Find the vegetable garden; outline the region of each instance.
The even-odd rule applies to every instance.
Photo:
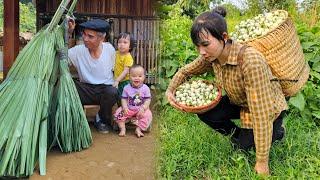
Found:
[[[189,35],[193,19],[200,13],[208,10],[208,1],[186,1],[180,0],[176,2],[170,1],[164,1],[161,7],[162,23],[161,27],[162,49],[161,67],[160,72],[161,79],[159,87],[161,93],[158,97],[157,102],[161,107],[161,114],[167,115],[159,117],[158,156],[158,165],[157,174],[159,178],[172,179],[246,179],[259,178],[253,170],[254,160],[254,150],[247,153],[233,150],[228,137],[225,137],[215,132],[203,123],[193,114],[183,113],[169,106],[164,94],[170,80],[178,69],[196,58],[197,53]],[[320,157],[319,153],[320,147],[320,40],[320,2],[309,0],[303,2],[300,7],[296,7],[296,2],[291,0],[279,1],[265,1],[264,6],[270,11],[274,9],[283,9],[287,11],[294,22],[303,50],[305,58],[311,69],[308,81],[301,92],[288,100],[289,109],[284,121],[286,129],[285,139],[272,146],[270,154],[270,166],[271,174],[270,179],[305,178],[320,178]],[[227,12],[227,20],[229,32],[234,32],[240,22],[256,16],[262,12],[261,6],[255,1],[248,0],[248,9],[241,10],[232,4],[226,4]],[[212,79],[215,75],[207,73],[200,77],[206,79]],[[238,124],[240,120],[235,120]]]

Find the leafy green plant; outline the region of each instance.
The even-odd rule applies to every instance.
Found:
[[[161,48],[161,55],[162,53],[160,68],[160,83],[159,87],[161,91],[161,95],[158,96],[161,106],[167,103],[164,97],[164,92],[168,85],[170,80],[180,67],[191,61],[196,58],[197,54],[194,46],[191,41],[190,35],[190,29],[192,24],[192,20],[187,16],[181,15],[181,11],[182,12],[178,6],[173,6],[173,10],[170,12],[169,16],[170,18],[162,21],[161,28],[161,37],[162,41]]]
[[[277,9],[283,9],[287,10],[291,8],[296,6],[296,0],[264,0],[264,2],[266,9],[270,10]]]
[[[25,3],[19,3],[20,13],[20,21],[19,23],[20,27],[20,32],[31,32],[35,33],[36,31],[36,10],[33,4],[31,3],[23,4]],[[0,0],[0,31],[3,31],[3,17],[4,7],[3,0]]]
[[[209,6],[210,0],[162,0],[158,3],[159,5],[158,12],[161,18],[168,18],[167,13],[171,11],[173,6],[178,6],[181,10],[181,14],[189,16],[190,18],[194,18],[200,13],[206,10],[209,10]],[[220,3],[222,1],[220,0],[213,0],[212,2],[216,3]]]
[[[36,31],[36,10],[32,3],[22,4],[24,3],[19,3],[20,11],[20,31],[23,32],[31,32],[35,33]]]
[[[303,90],[294,97],[290,97],[289,104],[296,108],[291,109],[291,111],[298,111],[301,117],[308,119],[314,119],[320,125],[320,37],[319,39],[320,31],[320,26],[316,26],[312,28],[309,28],[305,25],[299,25],[298,28],[298,32],[306,61],[308,62],[311,68],[310,75],[309,79]]]

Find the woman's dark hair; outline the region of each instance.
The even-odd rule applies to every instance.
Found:
[[[119,34],[118,39],[119,42],[119,39],[124,38],[128,38],[129,36],[130,42],[129,51],[130,53],[135,46],[136,46],[136,42],[132,35],[132,34],[125,32],[123,32]]]
[[[219,6],[212,10],[213,11],[208,11],[203,13],[196,18],[193,23],[191,30],[191,38],[194,44],[199,45],[202,41],[202,37],[201,39],[200,34],[202,34],[205,32],[209,33],[214,37],[219,40],[223,40],[223,33],[226,32],[227,34],[227,26],[226,22],[224,18],[225,17],[227,13],[224,7]]]

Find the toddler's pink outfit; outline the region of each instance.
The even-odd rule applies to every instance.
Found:
[[[129,109],[127,114],[125,116],[122,109],[122,107],[120,107],[116,110],[115,114],[116,118],[116,121],[125,121],[130,118],[133,118],[133,123],[136,120],[135,124],[141,129],[145,131],[149,126],[151,122],[152,118],[152,114],[150,110],[149,109],[145,111],[143,115],[140,117],[138,117],[136,116],[139,111],[140,110],[131,110]]]
[[[141,129],[145,131],[150,125],[152,120],[152,113],[149,109],[145,110],[142,116],[138,117],[137,114],[142,106],[146,100],[151,98],[151,95],[150,90],[148,86],[144,84],[138,88],[132,87],[130,83],[124,87],[122,95],[122,98],[127,100],[128,108],[129,109],[127,114],[125,116],[122,107],[119,107],[116,111],[114,115],[116,121],[125,121],[130,118],[136,119],[137,121],[136,125]]]

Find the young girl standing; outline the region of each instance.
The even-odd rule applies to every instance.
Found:
[[[129,83],[129,77],[128,72],[129,74],[129,69],[133,64],[133,59],[130,53],[133,48],[134,45],[134,41],[132,37],[129,33],[120,33],[118,39],[118,49],[116,52],[116,57],[114,70],[114,74],[115,80],[113,86],[117,88],[118,88],[119,95],[121,95],[124,87],[126,85]]]
[[[143,83],[145,78],[145,72],[144,68],[140,65],[133,65],[130,69],[130,83],[125,86],[121,98],[121,104],[122,106],[117,109],[114,116],[117,123],[120,129],[119,136],[125,136],[126,130],[125,124],[127,119],[132,118],[136,118],[137,120],[135,132],[138,138],[144,136],[143,132],[148,128],[152,120],[152,114],[149,107],[151,100],[151,95],[149,87]]]

